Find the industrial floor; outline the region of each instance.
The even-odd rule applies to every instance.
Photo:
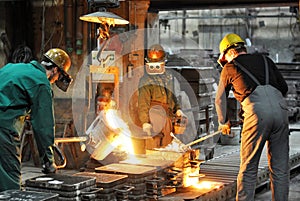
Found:
[[[291,176],[289,192],[289,200],[287,201],[299,201],[300,199],[300,166],[299,164],[297,168],[296,166],[292,172],[291,171]],[[290,137],[290,154],[296,153],[300,154],[300,124],[299,122],[296,124],[291,124],[290,127],[292,131]],[[255,196],[255,201],[271,201],[271,192],[269,188],[270,187],[268,183],[264,185],[257,189],[257,192]],[[216,149],[215,150],[215,156],[222,155],[227,153],[230,151],[240,150],[238,146],[230,145],[226,146],[222,145],[218,145]],[[235,198],[231,198],[233,199],[229,199],[226,201],[235,201]],[[262,153],[265,155],[266,153],[267,152]]]
[[[290,184],[289,199],[288,201],[296,201],[300,200],[300,165],[293,168],[293,171]],[[290,137],[290,150],[291,154],[296,153],[300,155],[300,121],[296,124],[291,124],[290,126],[292,130]],[[22,164],[22,185],[28,179],[42,175],[41,168],[35,167],[33,163],[29,161]],[[239,144],[233,145],[221,145],[217,144],[214,150],[214,158],[225,155],[229,153],[239,153]],[[255,201],[267,201],[271,200],[271,193],[268,183],[260,186],[257,190]],[[79,170],[67,169],[61,169],[57,172],[64,174],[72,175],[75,173],[79,172]],[[233,199],[226,199],[229,201],[233,201],[236,199],[232,198]],[[299,162],[295,164],[300,164]]]

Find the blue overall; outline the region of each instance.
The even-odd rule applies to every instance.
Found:
[[[286,101],[281,92],[269,84],[269,74],[267,62],[264,57],[265,62],[266,84],[262,86],[255,77],[250,72],[237,62],[235,64],[241,68],[241,70],[248,74],[258,85],[256,89],[246,98],[240,103],[244,112],[244,124],[241,135],[240,164],[240,168],[237,180],[237,191],[236,200],[238,201],[245,200],[250,201],[254,200],[256,182],[259,162],[261,154],[266,142],[267,153],[270,175],[271,188],[273,201],[288,201],[289,183],[289,133],[287,107]]]

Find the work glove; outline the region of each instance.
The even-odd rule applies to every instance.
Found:
[[[152,125],[148,123],[144,123],[142,127],[143,127],[143,131],[147,133],[148,136],[151,136]]]
[[[42,169],[43,167],[42,172],[45,174],[55,173],[57,168],[56,169],[56,165],[55,164],[48,161],[44,164],[43,163]]]
[[[183,110],[178,109],[176,112],[176,116],[186,117],[186,115],[181,111]]]
[[[219,123],[218,130],[220,130],[221,131],[223,135],[230,135],[231,133],[231,125],[228,123],[223,124]]]

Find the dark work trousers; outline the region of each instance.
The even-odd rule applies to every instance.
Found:
[[[0,162],[0,191],[2,191],[12,189],[18,189],[19,191],[21,184],[21,172],[20,151],[20,141],[19,137],[14,137],[14,135],[4,128],[0,128],[0,155],[1,153]]]
[[[243,200],[250,201],[254,200],[258,168],[260,157],[265,144],[266,144],[270,176],[272,196],[273,201],[288,201],[289,183],[289,136],[288,117],[286,101],[280,92],[270,85],[259,85],[251,95],[244,100],[241,104],[244,111],[244,122],[241,137],[240,160],[240,168],[237,180],[237,191],[236,200],[239,201]]]

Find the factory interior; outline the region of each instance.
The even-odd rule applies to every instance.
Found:
[[[288,92],[287,96],[290,136],[290,180],[289,201],[300,200],[300,26],[300,0],[121,0],[0,0],[0,67],[10,62],[12,52],[20,45],[26,45],[31,49],[35,60],[39,61],[49,48],[59,48],[64,49],[71,59],[71,66],[68,72],[72,78],[65,91],[53,84],[53,105],[55,121],[54,156],[57,173],[49,174],[42,173],[42,165],[29,118],[25,122],[21,137],[22,189],[0,192],[0,200],[42,200],[148,201],[156,200],[165,201],[234,201],[237,189],[237,177],[240,161],[240,135],[243,126],[239,115],[240,105],[233,95],[229,93],[228,114],[233,126],[229,135],[222,135],[218,129],[218,119],[215,108],[215,96],[222,68],[218,63],[220,41],[227,33],[235,33],[244,38],[248,53],[257,53],[266,55],[272,59],[288,84]],[[178,100],[187,119],[174,120],[174,131],[171,142],[165,146],[152,148],[152,138],[144,132],[138,117],[139,80],[144,76],[147,51],[154,44],[161,44],[167,56],[165,68],[173,74],[174,94]],[[268,161],[264,150],[259,165],[257,179],[255,200],[262,201],[271,200]]]

